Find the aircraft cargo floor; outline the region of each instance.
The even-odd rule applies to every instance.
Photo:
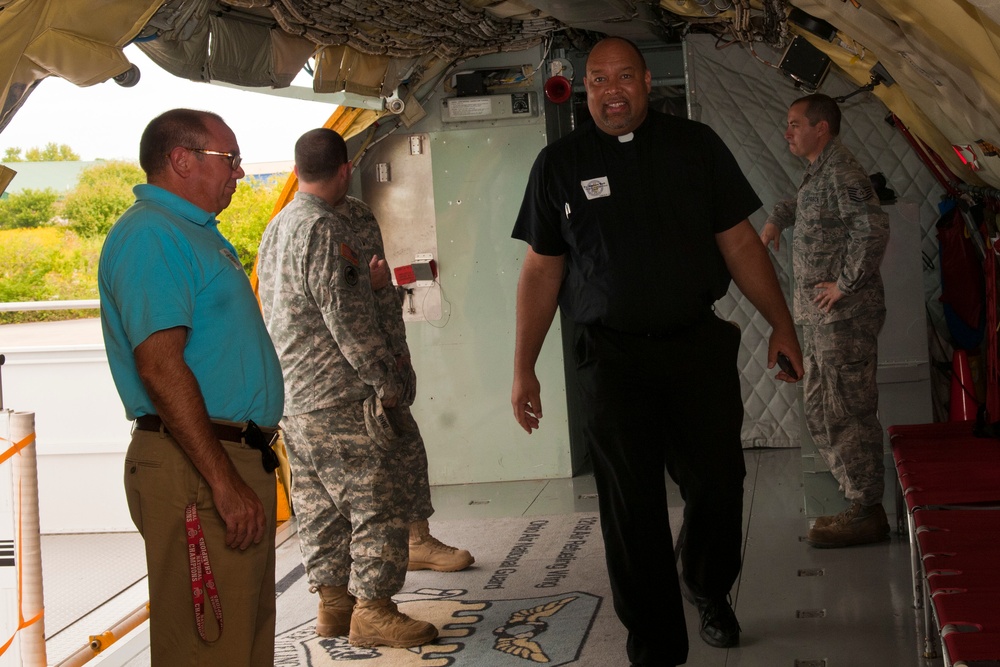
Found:
[[[690,641],[689,665],[699,667],[861,667],[871,665],[902,667],[936,667],[942,661],[922,659],[918,656],[907,539],[894,533],[889,543],[839,550],[812,549],[802,540],[809,524],[803,513],[800,451],[796,449],[746,450],[748,473],[745,486],[744,561],[741,577],[731,594],[743,632],[741,647],[726,650],[709,647],[697,636],[697,612],[686,604]],[[136,534],[50,535],[42,537],[48,664],[56,665],[146,600],[141,541]],[[490,519],[598,512],[593,477],[585,475],[574,478],[434,487],[435,520]],[[148,651],[132,648],[130,653],[114,646],[92,660],[91,665],[149,665]],[[678,516],[682,503],[674,485],[669,483],[672,520]],[[296,559],[298,551],[292,543],[279,548],[279,558]],[[295,541],[294,526],[279,528],[279,542]],[[627,664],[624,649],[625,631],[620,629],[622,665]],[[278,573],[292,569],[297,563],[278,563]],[[300,603],[315,609],[316,597],[310,595]],[[477,566],[495,568],[496,564],[477,561]],[[450,664],[463,665],[460,653]]]

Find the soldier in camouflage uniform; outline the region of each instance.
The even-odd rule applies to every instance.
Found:
[[[405,338],[401,301],[391,284],[379,227],[367,204],[347,195],[352,174],[344,140],[332,130],[320,129],[305,133],[294,146],[299,192],[267,227],[259,251],[260,298],[265,320],[281,361],[287,397],[282,421],[292,474],[292,497],[303,560],[311,585],[320,595],[316,632],[322,636],[348,635],[353,645],[418,646],[437,638],[436,627],[400,613],[391,599],[403,586],[407,569],[428,568],[445,571],[459,570],[474,562],[468,551],[447,547],[428,534],[427,518],[432,514],[425,449],[410,409],[417,384]]]
[[[878,418],[877,337],[885,318],[884,291],[879,269],[889,236],[888,220],[863,168],[838,138],[841,115],[835,100],[817,93],[795,101],[789,108],[785,137],[793,154],[810,160],[795,200],[778,202],[760,234],[763,244],[779,248],[781,231],[793,225],[794,318],[803,330],[805,412],[807,425],[815,443],[851,505],[838,515],[819,517],[806,538],[815,547],[841,547],[887,540],[889,528],[882,504],[884,489],[883,434]]]

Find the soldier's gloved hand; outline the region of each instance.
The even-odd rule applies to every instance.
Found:
[[[395,360],[391,363],[383,362],[385,372],[383,378],[383,382],[376,387],[376,392],[382,404],[386,408],[392,408],[397,406],[403,391],[403,383],[402,378],[395,366]]]

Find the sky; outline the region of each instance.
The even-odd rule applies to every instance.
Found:
[[[245,163],[292,160],[294,143],[305,131],[323,125],[336,108],[333,104],[293,99],[191,81],[170,74],[151,61],[135,45],[125,48],[125,56],[140,69],[141,77],[135,87],[125,88],[110,80],[88,87],[79,87],[53,75],[41,81],[0,135],[0,157],[11,147],[20,147],[23,153],[33,147],[43,148],[50,142],[67,145],[85,161],[100,159],[124,159],[137,161],[139,139],[147,123],[162,111],[178,107],[209,110],[219,114],[235,132]],[[294,82],[311,88],[309,77],[304,73]]]

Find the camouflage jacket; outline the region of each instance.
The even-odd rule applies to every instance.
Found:
[[[885,310],[884,293],[880,269],[889,234],[889,216],[884,212],[865,172],[856,159],[838,138],[832,138],[815,162],[808,166],[798,190],[797,199],[778,202],[767,220],[782,230],[794,224],[792,250],[795,285],[793,310],[796,323],[817,325]],[[835,282],[844,295],[827,314],[813,303],[820,282]]]
[[[397,395],[404,381],[396,367],[395,356],[408,354],[400,299],[392,285],[376,291],[371,286],[369,263],[374,254],[385,257],[381,232],[369,206],[350,196],[343,205],[334,208],[319,197],[301,192],[267,226],[258,253],[259,292],[264,318],[281,363],[286,392],[285,415],[294,415],[344,403],[361,401],[376,392],[381,398]]]

